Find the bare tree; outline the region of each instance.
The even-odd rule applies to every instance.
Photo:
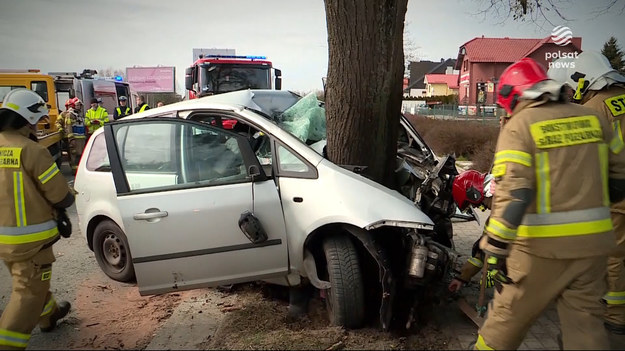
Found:
[[[327,80],[326,107],[328,132],[327,145],[327,153],[330,160],[338,164],[359,165],[369,167],[363,173],[376,181],[389,186],[393,185],[392,171],[395,165],[396,145],[401,107],[404,58],[403,51],[403,36],[404,20],[407,9],[407,0],[325,0],[329,49],[329,62]]]

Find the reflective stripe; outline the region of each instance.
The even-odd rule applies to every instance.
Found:
[[[44,307],[44,308],[40,316],[41,317],[42,317],[51,313],[56,305],[56,302],[53,296],[50,297],[50,298]]]
[[[621,152],[625,146],[625,142],[624,144],[622,132],[619,119],[618,121],[617,119],[613,124],[614,132],[614,137],[610,142],[610,149],[613,153],[617,154]]]
[[[490,218],[486,227],[487,231],[502,238],[507,240],[511,240],[515,239],[516,235],[516,230],[507,227],[499,221]]]
[[[528,167],[532,167],[532,158],[531,154],[525,152],[514,150],[504,150],[496,153],[494,161],[494,165],[500,164],[506,162],[512,162],[520,164]]]
[[[609,192],[609,184],[608,173],[609,169],[608,158],[608,148],[606,144],[599,144],[599,160],[602,180],[603,200],[603,206],[610,207]]]
[[[537,195],[536,199],[537,211],[539,213],[551,213],[550,202],[550,173],[548,153],[546,152],[542,152],[535,155],[536,159],[536,173]]]
[[[16,219],[16,223],[18,227],[23,227],[27,226],[27,223],[25,211],[24,188],[23,183],[23,176],[22,172],[13,172],[14,192],[14,198]]]
[[[51,166],[38,177],[42,184],[44,184],[49,181],[52,177],[58,173],[59,173],[59,170],[55,162]]]
[[[0,244],[21,244],[39,241],[51,238],[58,234],[57,223],[53,220],[49,220],[49,221],[39,224],[21,227],[0,227]]]
[[[609,292],[605,295],[603,299],[605,300],[608,305],[624,305],[625,303],[625,291],[618,291],[616,292]]]
[[[610,210],[608,206],[588,209],[557,212],[546,214],[526,214],[523,219],[521,224],[527,226],[535,226],[574,223],[581,223],[602,220],[610,217]]]
[[[561,237],[585,235],[589,235],[611,231],[613,228],[611,218],[601,220],[584,222],[579,222],[563,224],[559,224],[536,226],[528,226],[522,225],[518,227],[518,236],[536,238],[557,237]]]
[[[474,257],[472,257],[467,260],[467,261],[473,265],[479,268],[481,268],[483,266],[483,262],[479,259]]]
[[[478,350],[494,350],[494,349],[487,345],[484,340],[482,336],[478,334],[478,338],[476,344],[475,343],[475,348]]]
[[[144,109],[146,109],[148,105],[146,104],[145,104],[140,108],[139,112],[142,112],[146,110]]]
[[[30,334],[25,334],[4,329],[0,329],[0,345],[4,345],[16,347],[21,347],[26,348],[27,345],[30,338]]]

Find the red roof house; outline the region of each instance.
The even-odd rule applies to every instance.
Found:
[[[459,79],[459,101],[461,105],[473,105],[480,104],[491,105],[496,103],[496,96],[497,82],[500,76],[509,65],[525,57],[530,57],[542,64],[548,69],[549,62],[565,55],[575,55],[581,52],[581,37],[573,37],[568,44],[561,46],[554,43],[551,37],[539,39],[517,38],[482,38],[477,37],[460,46],[455,68],[460,70]]]
[[[426,74],[424,80],[426,87],[427,92],[427,96],[445,96],[458,93],[458,74]]]

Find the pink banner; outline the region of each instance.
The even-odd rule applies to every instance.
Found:
[[[147,93],[158,92],[175,92],[174,78],[175,72],[175,67],[128,67],[126,70],[126,74],[127,80],[133,90],[137,92],[143,92]]]

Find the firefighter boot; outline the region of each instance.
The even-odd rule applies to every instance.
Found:
[[[51,332],[56,326],[57,321],[61,319],[66,316],[69,312],[71,308],[71,304],[66,301],[62,301],[57,304],[56,308],[50,317],[48,325],[40,325],[40,330],[43,332]]]

